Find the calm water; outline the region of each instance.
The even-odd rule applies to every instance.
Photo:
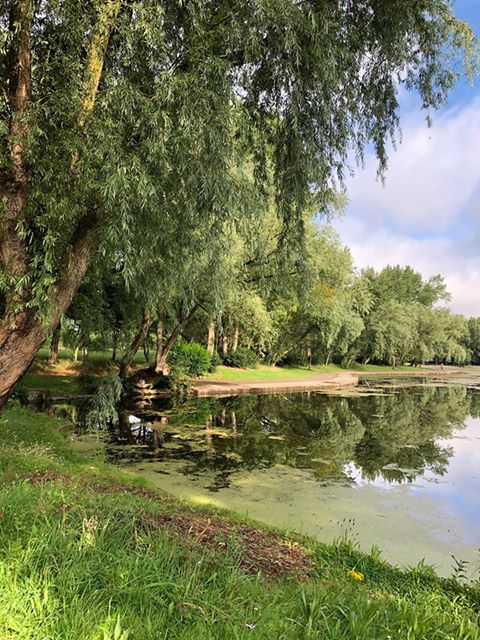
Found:
[[[424,558],[446,576],[452,571],[453,557],[468,561],[470,576],[478,575],[480,538],[480,392],[462,387],[409,385],[404,382],[378,384],[335,395],[316,393],[192,400],[175,406],[170,402],[129,407],[120,413],[119,420],[96,442],[91,434],[78,435],[76,446],[86,448],[105,447],[107,459],[155,482],[160,487],[180,497],[199,503],[208,502],[244,513],[272,525],[290,528],[327,541],[346,533],[367,550],[377,544],[389,561],[410,566]]]

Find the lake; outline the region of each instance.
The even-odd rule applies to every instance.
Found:
[[[181,403],[165,400],[125,407],[109,429],[98,434],[86,433],[80,424],[75,440],[77,448],[92,452],[100,447],[107,460],[147,479],[166,491],[192,502],[235,510],[271,525],[291,529],[326,542],[346,535],[367,552],[375,545],[389,562],[410,566],[424,559],[443,575],[450,575],[456,562],[465,561],[468,577],[478,577],[480,549],[480,392],[466,387],[398,379],[366,384],[358,388],[330,393],[313,392],[290,394],[191,399]],[[71,411],[71,407],[57,407],[56,412]]]

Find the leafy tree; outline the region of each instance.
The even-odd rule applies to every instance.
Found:
[[[468,335],[466,341],[470,356],[472,364],[476,365],[480,364],[480,318],[470,317],[467,322]]]
[[[416,338],[416,319],[411,305],[402,304],[392,299],[383,303],[369,315],[365,330],[365,350],[363,356],[365,364],[372,359],[382,361],[394,366],[405,361],[406,356],[411,352]]]
[[[415,271],[412,267],[388,266],[377,273],[371,268],[364,270],[364,277],[369,283],[370,290],[377,305],[390,300],[405,304],[419,304],[430,307],[439,302],[450,300],[442,275],[436,275],[425,281],[420,273]]]
[[[338,237],[328,225],[319,225],[311,222],[307,224],[306,243],[306,259],[301,270],[302,286],[293,297],[287,286],[283,294],[275,297],[273,303],[273,312],[276,318],[276,342],[272,346],[271,360],[276,361],[295,351],[298,355],[299,350],[314,352],[318,358],[328,362],[341,342],[343,354],[347,337],[353,333],[355,339],[363,326],[360,318],[352,306],[351,286],[353,282],[351,255],[348,250],[340,244]]]
[[[468,332],[466,320],[463,316],[454,314],[448,309],[441,309],[437,311],[437,317],[440,327],[438,334],[434,343],[435,356],[438,361],[448,362],[454,364],[464,364],[467,360],[469,355],[465,345],[467,338]]]
[[[113,268],[121,263],[125,280],[148,287],[151,256],[168,247],[168,239],[176,236],[188,244],[201,226],[213,236],[222,220],[241,221],[246,216],[252,188],[259,194],[271,176],[277,209],[291,237],[301,230],[301,213],[315,200],[318,211],[325,208],[335,181],[341,180],[351,149],[360,159],[366,145],[373,142],[382,171],[386,165],[386,144],[398,125],[397,93],[402,86],[419,91],[424,108],[435,108],[444,100],[456,77],[451,58],[472,50],[472,32],[453,16],[448,0],[420,0],[414,3],[388,0],[337,3],[290,0],[259,0],[255,2],[196,0],[181,3],[164,0],[8,0],[0,5],[0,182],[2,213],[0,248],[2,315],[0,322],[0,407],[4,404],[16,381],[24,374],[44,340],[70,306],[94,257],[107,256]],[[247,165],[256,178],[252,186],[239,179]]]

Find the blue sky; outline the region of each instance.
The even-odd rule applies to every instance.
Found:
[[[412,265],[426,277],[439,273],[444,276],[452,297],[450,305],[454,312],[480,316],[480,79],[473,86],[461,80],[451,94],[448,103],[433,115],[433,127],[426,128],[425,112],[420,111],[418,100],[412,94],[401,94],[401,116],[402,142],[389,155],[389,166],[384,187],[376,179],[377,163],[372,154],[367,156],[365,170],[359,170],[347,183],[349,202],[345,215],[333,223],[343,242],[349,246],[357,267],[372,266],[379,269],[388,264]],[[456,0],[453,4],[456,15],[469,23],[480,36],[480,0]]]

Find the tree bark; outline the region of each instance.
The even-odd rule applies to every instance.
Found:
[[[18,232],[18,226],[24,224],[24,213],[28,195],[29,177],[26,160],[28,149],[29,127],[27,116],[31,91],[31,40],[30,36],[32,16],[31,0],[12,0],[10,4],[9,29],[11,38],[9,62],[9,80],[8,99],[10,111],[9,130],[10,167],[0,173],[0,197],[5,203],[2,214],[0,252],[0,262],[6,274],[15,278],[26,274],[28,269],[28,253],[25,240]],[[10,311],[7,304],[7,314]]]
[[[149,363],[150,359],[150,336],[148,331],[143,344],[143,350],[144,358],[146,363]]]
[[[141,324],[138,330],[126,352],[120,362],[119,376],[124,380],[128,377],[133,360],[136,354],[144,342],[150,328],[153,322],[152,316],[145,309],[142,314]]]
[[[215,349],[216,335],[215,316],[213,312],[209,314],[208,334],[207,339],[207,351],[211,354],[213,354]]]
[[[328,349],[327,352],[325,364],[328,365],[329,365],[330,362],[333,354],[333,347],[332,349]]]
[[[228,337],[226,333],[227,332],[224,332],[222,338],[222,353],[223,355],[227,355],[228,351]]]
[[[312,351],[310,347],[307,348],[307,351],[308,367],[310,371],[312,367]],[[328,362],[327,363],[328,365]]]
[[[238,325],[236,325],[234,331],[234,333],[232,343],[232,351],[235,352],[237,351],[239,342],[239,329]]]
[[[117,350],[118,344],[119,332],[115,330],[114,330],[113,334],[112,345],[112,356],[111,360],[115,363],[117,359]]]
[[[156,334],[156,347],[155,370],[156,373],[161,373],[163,368],[163,323],[160,316],[157,323]]]
[[[61,332],[61,321],[59,321],[58,326],[54,329],[51,341],[49,357],[48,364],[52,365],[58,363],[58,355],[59,347]]]
[[[5,404],[14,386],[29,368],[36,354],[45,341],[49,332],[56,329],[62,315],[66,312],[78,290],[87,270],[91,250],[95,240],[97,228],[89,216],[85,216],[78,224],[73,236],[73,242],[70,250],[65,253],[61,267],[61,274],[51,292],[50,299],[55,310],[48,323],[39,317],[34,309],[19,312],[12,318],[6,317],[0,323],[0,411]]]

